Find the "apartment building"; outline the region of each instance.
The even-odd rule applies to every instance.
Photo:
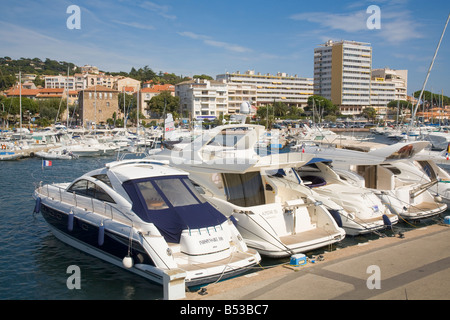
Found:
[[[198,79],[182,82],[175,86],[175,95],[180,98],[180,110],[182,114],[189,115],[190,118],[198,120],[203,119],[214,119],[220,116],[228,113],[228,89],[227,84],[221,81]]]
[[[275,102],[283,102],[291,106],[302,107],[306,106],[309,96],[313,95],[313,79],[300,77],[296,75],[292,76],[285,73],[277,73],[276,75],[256,73],[254,70],[249,70],[243,73],[238,72],[222,74],[216,76],[216,80],[220,81],[224,81],[229,85],[237,86],[238,85],[244,86],[242,90],[242,96],[243,100],[247,99],[247,102],[253,103],[257,106],[263,106],[272,104]],[[233,113],[240,108],[236,107],[237,104],[232,103],[229,107],[229,112]],[[229,95],[229,98],[234,97]]]
[[[391,101],[396,100],[395,89],[395,85],[393,82],[387,81],[382,78],[373,78],[371,81],[371,85],[370,98],[371,106],[377,110],[377,114],[382,117],[387,116],[387,106]]]
[[[340,107],[340,112],[345,115],[356,115],[361,113],[363,109],[370,106],[375,108],[380,116],[385,116],[388,103],[394,100],[407,100],[407,70],[395,70],[388,68],[372,69],[372,49],[369,43],[342,40],[335,42],[330,40],[314,50],[314,94],[321,95]]]
[[[372,49],[370,44],[361,42],[351,41],[342,41],[334,42],[330,40],[314,50],[314,93],[329,99],[336,105],[340,106],[343,114],[348,113],[360,113],[364,107],[370,106],[370,92],[371,80],[372,58]]]
[[[228,114],[235,114],[239,113],[242,103],[249,103],[251,107],[257,105],[257,97],[256,86],[240,83],[227,83],[228,93]],[[255,113],[255,109],[249,111]]]
[[[77,90],[80,88],[77,88],[76,83],[76,77],[72,76],[66,77],[68,76],[59,75],[55,75],[57,76],[45,76],[44,78],[45,88],[50,89],[64,89],[68,88],[70,90]],[[80,89],[84,89],[84,86],[83,88]]]
[[[385,67],[387,68],[373,69],[372,72],[372,79],[377,79],[380,81],[384,80],[385,81],[394,84],[395,88],[395,100],[402,100],[407,101],[408,74],[408,70],[396,70]]]
[[[132,78],[120,76],[116,76],[118,77],[112,77],[111,80],[112,86],[111,88],[120,92],[123,92],[125,87],[126,88],[131,89],[132,92],[136,92],[140,90],[141,86],[141,82],[138,80]]]

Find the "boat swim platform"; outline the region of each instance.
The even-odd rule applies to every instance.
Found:
[[[259,300],[270,306],[269,300],[434,300],[450,300],[450,226],[443,224],[436,224],[429,226],[405,231],[401,237],[398,234],[323,253],[323,260],[312,263],[310,256],[306,265],[290,266],[288,261],[284,264],[271,267],[261,268],[252,273],[235,278],[205,286],[206,294],[201,295],[199,291],[186,293],[184,300]],[[373,278],[379,274],[379,287],[375,285]]]

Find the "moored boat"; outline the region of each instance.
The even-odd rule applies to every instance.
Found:
[[[339,174],[340,178],[354,185],[370,189],[388,206],[391,212],[406,220],[419,220],[436,216],[447,209],[447,205],[439,201],[428,191],[432,184],[417,179],[406,173],[406,171],[401,169],[402,160],[411,159],[422,151],[430,143],[421,141],[416,142],[405,142],[387,146],[367,152],[330,148],[307,147],[307,151],[323,158],[332,159],[335,166],[334,170]]]
[[[126,160],[109,163],[104,167],[87,173],[70,183],[50,184],[38,187],[35,191],[36,207],[34,212],[41,212],[56,237],[72,246],[118,266],[123,267],[161,285],[164,277],[176,271],[183,273],[186,286],[195,286],[241,274],[260,262],[260,255],[254,250],[248,248],[233,223],[203,199],[190,182],[187,173],[170,167],[160,162],[144,160]]]
[[[354,185],[344,180],[333,170],[331,161],[325,159],[315,158],[302,167],[294,168],[293,179],[297,178],[300,183],[304,184],[312,189],[320,195],[328,198],[344,209],[339,212],[339,217],[343,227],[348,235],[357,235],[364,234],[390,228],[398,222],[398,216],[390,212],[389,208],[376,195],[373,191],[366,188]],[[287,177],[292,176],[287,173]]]
[[[220,126],[210,130],[204,135],[199,137],[179,150],[163,150],[150,158],[168,161],[190,174],[190,178],[204,195],[206,199],[228,217],[234,220],[247,245],[257,250],[261,255],[277,258],[286,257],[331,245],[345,239],[345,230],[340,228],[324,204],[317,200],[307,187],[294,187],[297,183],[284,179],[279,179],[273,172],[283,168],[290,168],[307,163],[313,156],[299,153],[272,154],[264,157],[256,154],[255,147],[265,129],[261,126],[241,124]]]

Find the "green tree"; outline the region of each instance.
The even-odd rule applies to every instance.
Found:
[[[193,78],[196,79],[198,78],[199,79],[214,80],[214,78],[212,78],[212,77],[208,75],[203,74],[201,75],[194,75]]]
[[[431,106],[438,106],[440,102],[444,101],[443,102],[443,104],[446,105],[450,104],[450,98],[447,96],[441,94],[443,93],[434,93],[425,90],[423,93],[422,98],[423,101],[428,101],[426,102],[431,103]],[[419,98],[421,91],[417,91],[413,93],[414,98]]]
[[[291,106],[289,107],[288,118],[293,120],[300,119],[301,116],[304,112],[305,111],[301,108],[295,106]]]
[[[400,109],[404,109],[410,107],[410,103],[404,100],[392,100],[394,101],[390,101],[387,106],[388,108],[397,109],[397,107],[400,107]]]
[[[52,98],[50,99],[43,99],[36,101],[39,109],[39,114],[41,119],[46,119],[50,121],[50,123],[54,123],[56,121],[61,121],[67,105],[65,99]]]
[[[412,105],[408,102],[404,100],[396,100],[389,102],[387,106],[388,108],[387,113],[389,117],[394,119],[397,123],[402,121],[403,120],[403,116],[402,115],[404,112],[404,110],[411,109]]]
[[[145,109],[153,113],[157,113],[160,117],[164,117],[164,113],[173,113],[174,118],[177,118],[178,114],[179,106],[179,97],[175,97],[171,95],[170,91],[164,91],[159,94],[151,98],[151,99],[148,103],[148,107]]]
[[[377,115],[377,112],[375,108],[371,107],[367,107],[362,111],[362,115],[368,119],[370,121],[371,119],[374,123]]]
[[[273,107],[274,116],[276,117],[283,118],[286,116],[289,108],[288,107],[285,103],[281,102],[274,102]]]
[[[40,78],[38,75],[33,82],[36,86],[37,87],[39,86],[44,87],[45,85],[45,80]]]
[[[118,96],[118,105],[123,114],[127,114],[128,115],[129,113],[137,108],[137,100],[136,96],[127,94],[125,93],[119,93]]]
[[[20,98],[18,97],[14,97],[10,98],[6,98],[2,100],[2,102],[5,108],[5,112],[6,112],[11,115],[15,116],[20,114]],[[39,108],[38,104],[35,100],[29,99],[31,98],[22,97],[22,115],[28,112],[32,114],[38,113],[39,112]]]
[[[335,115],[335,116],[339,115],[339,108],[336,106],[329,100],[321,96],[315,95],[308,97],[307,108],[306,106],[305,111],[309,111],[313,112],[314,115],[318,115],[318,119],[314,119],[314,121],[316,121],[328,115]]]
[[[273,106],[269,105],[267,106],[262,106],[257,109],[257,116],[262,120],[261,123],[261,124],[266,126],[269,130],[271,128],[273,123],[274,123],[274,113]]]

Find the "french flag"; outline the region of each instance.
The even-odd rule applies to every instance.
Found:
[[[45,167],[52,166],[52,161],[48,160],[43,160],[42,166]]]

